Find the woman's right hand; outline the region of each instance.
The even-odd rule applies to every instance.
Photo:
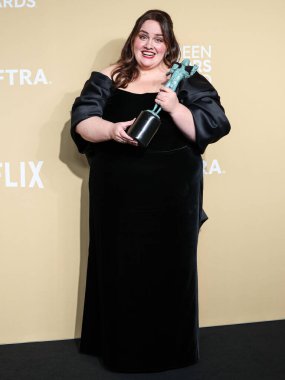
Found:
[[[111,126],[110,135],[111,139],[120,143],[127,143],[136,146],[138,145],[138,142],[128,135],[125,130],[131,125],[134,123],[135,119],[135,118],[132,120],[124,122],[120,122],[114,123],[112,127]]]

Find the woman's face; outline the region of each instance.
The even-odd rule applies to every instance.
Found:
[[[137,36],[135,37],[133,45],[134,55],[139,67],[143,69],[151,69],[159,66],[163,61],[164,56],[167,50],[166,44],[163,35],[160,25],[157,21],[152,20],[148,20],[143,23],[139,32]]]

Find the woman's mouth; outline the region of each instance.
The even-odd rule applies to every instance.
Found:
[[[155,55],[155,53],[153,52],[146,51],[142,51],[142,54],[144,58],[149,58],[149,59],[154,57]]]

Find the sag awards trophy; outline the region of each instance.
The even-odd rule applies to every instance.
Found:
[[[141,147],[147,147],[151,140],[154,136],[158,129],[161,123],[160,118],[158,114],[162,109],[156,103],[152,110],[148,110],[142,111],[133,124],[129,128],[127,132],[129,136],[130,136],[138,142]],[[187,72],[186,68],[190,63],[189,59],[184,59],[181,64],[175,63],[171,68],[167,75],[172,74],[165,86],[175,91],[177,88],[179,83],[182,79],[191,77],[197,70],[199,66],[194,65],[190,73]]]

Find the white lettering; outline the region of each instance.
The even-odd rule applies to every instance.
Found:
[[[217,159],[213,159],[213,160],[210,166],[209,170],[207,170],[208,166],[208,162],[204,160],[203,161],[203,174],[206,175],[210,175],[214,173],[220,174],[219,175],[224,173],[224,171],[222,171],[219,163]]]
[[[27,3],[27,7],[32,8],[36,6],[36,0],[28,0]]]
[[[0,8],[24,8],[22,7],[34,8],[36,5],[36,0],[4,0],[0,1]]]
[[[20,84],[21,86],[25,84],[26,82],[28,85],[32,85],[34,83],[30,80],[31,76],[31,71],[26,69],[22,69],[21,71],[20,69]]]
[[[26,0],[15,0],[15,8],[21,8],[25,6],[26,4]]]
[[[27,188],[27,181],[29,181],[29,188],[37,187],[43,190],[44,186],[42,180],[40,176],[40,172],[43,165],[43,161],[33,162],[35,161],[29,161],[28,164],[24,161],[20,161],[16,166],[14,165],[12,171],[11,168],[12,166],[10,162],[3,162],[5,163],[0,162],[0,178],[2,178],[5,185],[5,187],[12,188],[18,188],[16,187]],[[13,180],[11,174],[13,170],[14,175]],[[30,169],[28,174],[27,171],[27,167]]]
[[[203,75],[212,83],[212,79],[210,73],[212,71],[211,60],[212,53],[212,49],[211,45],[203,46],[205,45],[182,45],[180,47],[182,58],[187,58],[191,60],[191,65],[197,64],[199,68],[199,72]]]
[[[26,169],[25,162],[20,162],[20,179],[21,187],[26,187]]]
[[[6,78],[10,86],[18,85],[22,86],[27,85],[31,86],[32,85],[36,85],[41,84],[48,85],[49,83],[43,69],[39,68],[34,75],[31,70],[27,69],[12,69],[0,70],[0,81],[5,81]]]
[[[212,173],[217,172],[218,174],[222,174],[222,172],[220,166],[218,162],[218,160],[214,159],[212,162],[209,172],[209,174],[214,174]]]
[[[199,45],[193,45],[192,48],[191,58],[193,59],[195,58],[199,58],[200,56],[200,50],[201,50]]]
[[[189,45],[183,45],[181,51],[182,49],[182,55],[185,59],[186,58],[190,59],[190,52],[191,50]]]
[[[44,84],[48,84],[48,82],[42,69],[38,69],[37,73],[35,77],[34,84],[42,83]]]
[[[3,4],[4,2],[4,7],[7,7],[8,6],[12,8],[13,7],[12,0],[4,0]]]
[[[204,58],[206,56],[210,58],[212,56],[212,52],[211,45],[208,46],[208,51],[206,47],[202,45],[201,48],[201,58]]]
[[[209,72],[212,70],[211,63],[211,61],[209,60],[204,60],[203,63],[204,64],[203,71],[204,72],[208,73]]]
[[[39,161],[36,167],[33,161],[29,161],[29,165],[32,171],[33,175],[33,176],[30,182],[29,186],[30,188],[34,187],[36,182],[39,188],[43,188],[43,184],[39,176],[39,171],[40,171],[43,164],[43,161]]]
[[[183,59],[184,58],[198,59],[211,58],[212,54],[212,49],[211,45],[207,46],[201,45],[182,45],[180,48]]]
[[[9,83],[12,87],[15,83],[14,78],[14,74],[18,72],[18,70],[12,69],[8,70],[5,71],[8,73],[9,77]]]
[[[18,187],[18,183],[16,182],[11,181],[11,174],[10,167],[10,163],[6,162],[5,162],[4,166],[5,170],[5,181],[6,187]]]

